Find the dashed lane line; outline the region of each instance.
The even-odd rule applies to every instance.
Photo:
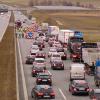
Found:
[[[64,100],[67,100],[66,96],[64,94],[60,88],[58,88],[58,89],[62,96]]]

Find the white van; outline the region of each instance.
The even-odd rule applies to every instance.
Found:
[[[72,65],[71,63],[70,70],[70,80],[79,79],[85,79],[85,68],[84,70],[85,66],[84,64],[77,63],[73,63]]]

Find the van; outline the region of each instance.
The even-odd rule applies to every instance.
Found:
[[[71,63],[70,70],[70,81],[77,79],[77,80],[81,79],[85,79],[85,65],[80,63],[73,63],[72,65]]]

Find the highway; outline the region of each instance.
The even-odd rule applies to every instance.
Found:
[[[5,32],[9,24],[10,19],[11,15],[11,11],[8,11],[8,12],[0,15],[0,42],[1,42]]]
[[[35,84],[36,79],[31,76],[32,65],[29,65],[25,64],[26,58],[27,55],[30,54],[30,48],[32,44],[33,40],[31,39],[18,38],[17,45],[17,58],[18,62],[17,60],[18,73],[19,83],[19,88],[20,100],[33,100],[35,100],[31,98],[31,91],[34,86],[36,83]],[[52,70],[50,67],[50,60],[47,56],[46,60],[47,64],[47,69],[52,75],[53,84],[53,88],[55,92],[56,96],[55,100],[90,100],[88,96],[80,95],[82,96],[75,96],[71,95],[70,91],[69,93],[69,87],[68,89],[70,81],[69,80],[69,68],[71,63],[72,63],[70,59],[69,58],[69,53],[70,52],[66,51],[68,54],[68,58],[65,62],[64,60],[65,70],[63,71],[64,70],[59,71],[61,70]],[[93,80],[93,76],[90,76],[86,75],[86,79],[89,83],[91,88],[95,88],[94,82]],[[45,51],[47,55],[48,53],[49,47],[47,42],[46,44],[45,42],[46,48],[45,46],[44,51]],[[16,19],[16,16],[18,16],[17,18],[19,18],[19,20],[21,16],[23,16],[25,16],[16,12],[15,17]],[[23,81],[23,76],[25,79],[24,83]],[[24,73],[23,74],[21,70],[23,70]],[[26,94],[27,96],[28,94],[28,99],[27,98]],[[26,17],[22,17],[24,18]]]

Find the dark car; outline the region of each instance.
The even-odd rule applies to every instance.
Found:
[[[87,94],[88,96],[90,88],[89,87],[88,83],[84,80],[74,80],[70,83],[69,87],[69,91],[73,94],[71,95],[78,94],[80,95],[81,94]]]
[[[51,62],[51,69],[55,70],[53,69],[59,69],[64,70],[64,64],[62,60],[56,60],[55,58],[55,60]]]
[[[44,44],[42,42],[36,41],[32,44],[34,45],[38,45],[40,51],[41,50],[44,48]]]
[[[89,94],[90,98],[90,100],[100,100],[100,89],[92,89]]]
[[[34,56],[30,55],[29,54],[26,58],[26,64],[33,64],[34,60]]]
[[[39,73],[41,73],[45,72],[45,68],[43,67],[36,66],[38,67],[34,66],[36,67],[32,67],[32,76],[34,77]]]
[[[55,94],[54,91],[51,86],[47,85],[37,85],[32,89],[31,94],[32,98],[40,100],[38,99],[48,99],[46,98],[50,99],[54,99],[55,98]]]
[[[36,78],[36,83],[39,84],[43,84],[52,85],[52,82],[51,75],[47,73],[39,73]]]
[[[40,51],[36,53],[36,58],[46,58],[46,53],[44,51]]]

